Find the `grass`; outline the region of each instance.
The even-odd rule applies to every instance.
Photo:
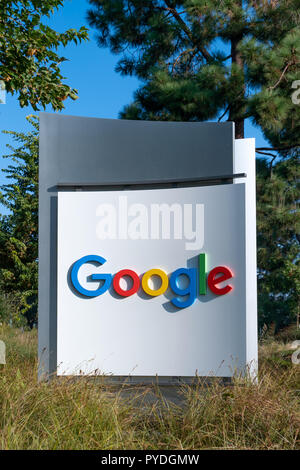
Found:
[[[236,378],[233,384],[226,386],[216,383],[208,387],[200,384],[194,387],[186,386],[181,388],[182,403],[179,405],[166,401],[156,389],[156,400],[147,400],[149,388],[136,388],[133,393],[100,384],[90,379],[83,378],[76,380],[67,378],[54,380],[50,383],[37,383],[36,331],[23,331],[2,324],[0,328],[0,339],[5,341],[7,349],[7,364],[0,367],[0,449],[168,449],[300,449],[300,366],[291,363],[292,352],[287,341],[276,341],[267,338],[260,346],[260,361],[259,382],[255,384],[246,379]]]

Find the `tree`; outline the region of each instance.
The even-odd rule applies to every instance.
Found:
[[[258,159],[258,270],[259,316],[260,325],[275,322],[277,330],[294,319],[298,309],[299,295],[299,238],[296,234],[299,227],[299,215],[297,204],[299,189],[296,184],[296,176],[300,144],[300,106],[296,99],[292,99],[300,74],[300,5],[298,0],[146,0],[89,0],[92,7],[88,13],[89,24],[97,29],[99,47],[109,47],[112,52],[121,56],[116,70],[123,75],[136,75],[142,82],[141,87],[136,91],[134,103],[126,106],[120,114],[120,118],[131,119],[186,121],[227,120],[235,122],[235,138],[244,138],[245,120],[250,118],[260,129],[271,146],[255,150],[269,160]]]
[[[60,71],[60,64],[67,59],[56,53],[59,46],[65,46],[71,42],[78,42],[87,39],[87,29],[83,27],[78,30],[70,29],[62,33],[58,33],[45,24],[41,23],[42,17],[50,17],[54,11],[63,5],[64,0],[5,0],[0,3],[0,79],[5,83],[6,91],[12,94],[17,93],[21,108],[30,104],[36,111],[39,105],[45,106],[49,104],[56,110],[60,110],[64,108],[63,102],[69,97],[73,100],[77,98],[77,90],[71,88],[62,82],[63,78]]]
[[[299,253],[300,235],[299,190],[299,165],[297,154],[286,160],[278,161],[272,170],[264,159],[258,159],[257,164],[257,186],[258,198],[257,209],[258,223],[257,227],[258,241],[258,288],[259,326],[275,324],[275,332],[295,320],[299,310],[300,288],[300,260]]]
[[[0,202],[9,209],[9,214],[0,217],[0,291],[9,294],[13,293],[18,300],[20,308],[31,327],[37,322],[38,259],[38,151],[39,147],[38,138],[38,119],[30,115],[27,120],[33,125],[33,130],[27,134],[15,132],[5,132],[13,136],[14,140],[20,144],[17,148],[7,145],[12,153],[3,157],[12,160],[15,164],[9,165],[7,169],[3,170],[12,182],[1,187]]]
[[[121,118],[135,119],[186,121],[201,121],[213,119],[235,121],[236,138],[244,138],[244,122],[249,118],[262,129],[264,135],[273,148],[283,152],[300,145],[300,108],[291,101],[292,84],[300,75],[300,5],[298,0],[146,0],[89,0],[93,7],[88,12],[89,24],[97,29],[99,47],[109,47],[112,52],[121,55],[116,70],[124,75],[136,75],[143,83],[135,94],[135,101],[121,112]],[[272,148],[262,148],[259,152],[269,153]]]

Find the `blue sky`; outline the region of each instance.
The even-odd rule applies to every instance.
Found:
[[[135,77],[122,77],[114,71],[118,57],[113,55],[106,49],[100,49],[97,45],[94,30],[90,30],[90,41],[77,46],[70,45],[60,50],[61,54],[70,60],[62,65],[62,72],[66,78],[66,83],[79,90],[79,98],[74,102],[70,99],[65,102],[66,108],[61,113],[65,114],[105,118],[117,118],[120,110],[132,100],[134,90],[138,87],[139,83]],[[89,4],[87,0],[65,0],[65,6],[56,12],[48,23],[56,30],[61,32],[69,28],[78,28],[83,25],[88,26],[86,19],[86,14]],[[28,114],[37,114],[29,107],[21,109],[16,98],[7,94],[5,105],[0,104],[0,130],[29,131],[29,127],[25,119]],[[11,143],[11,137],[0,134],[0,169],[5,168],[10,161],[1,157],[3,154],[9,153],[5,147],[6,143]],[[259,146],[267,145],[259,130],[247,122],[246,127],[246,137],[255,137]],[[0,186],[6,181],[4,175],[0,170]],[[51,107],[46,110],[52,112]]]

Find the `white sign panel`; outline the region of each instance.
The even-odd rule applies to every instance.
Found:
[[[62,192],[58,195],[58,302],[57,362],[59,375],[102,374],[121,376],[230,376],[237,370],[243,370],[246,365],[246,288],[245,241],[245,184],[229,185],[204,187],[124,191]]]

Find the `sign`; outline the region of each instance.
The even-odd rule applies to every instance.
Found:
[[[39,301],[38,309],[39,380],[57,375],[103,374],[113,375],[121,381],[130,377],[130,383],[157,382],[161,384],[172,384],[193,379],[197,375],[232,376],[236,370],[243,373],[249,371],[254,378],[257,372],[256,228],[255,189],[255,139],[235,140],[234,122],[159,122],[103,119],[40,113],[39,164]]]
[[[122,376],[231,376],[236,370],[244,371],[247,363],[246,340],[246,287],[245,184],[123,191],[63,191],[58,194],[57,301],[57,366],[59,375],[100,374]]]

